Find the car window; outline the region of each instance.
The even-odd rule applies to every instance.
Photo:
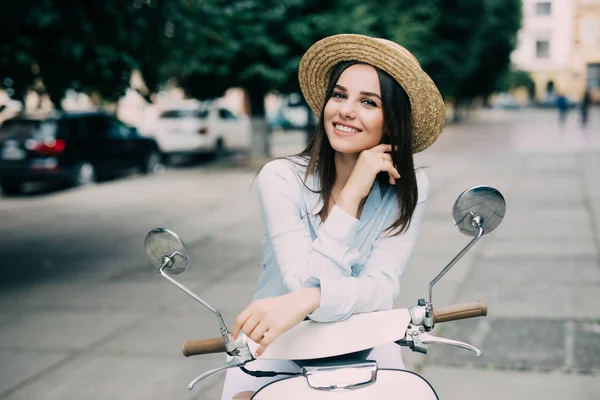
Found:
[[[107,115],[94,115],[86,118],[86,129],[91,139],[122,139],[128,137],[131,129],[117,119]]]
[[[17,119],[12,119],[4,122],[0,127],[0,140],[8,139],[23,140],[31,138],[42,140],[49,137],[55,137],[57,125],[55,120],[39,120]]]
[[[62,138],[69,139],[81,139],[85,137],[84,130],[82,130],[80,126],[81,121],[80,118],[69,117],[60,119],[58,123],[59,131],[58,135]]]
[[[102,139],[107,138],[109,129],[109,122],[107,117],[97,115],[99,116],[89,116],[84,118],[87,133],[91,139]]]
[[[115,118],[109,118],[109,127],[108,138],[126,138],[130,135],[131,129],[126,125],[122,122]]]
[[[208,110],[203,109],[201,110],[168,110],[161,113],[160,116],[161,119],[171,119],[192,118],[198,118],[202,119],[206,118],[208,114]]]
[[[219,109],[219,117],[220,119],[229,120],[236,120],[238,119],[233,113],[226,109]]]

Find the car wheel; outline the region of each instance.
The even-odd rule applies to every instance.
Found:
[[[160,153],[153,151],[146,156],[144,163],[141,167],[141,172],[144,174],[153,174],[158,173],[164,170],[164,166],[162,162],[162,157]]]
[[[70,185],[78,187],[81,186],[87,186],[92,184],[96,182],[96,172],[95,168],[91,163],[87,162],[83,162],[77,166]]]
[[[0,182],[0,187],[2,190],[3,194],[8,195],[16,195],[22,193],[23,190],[23,186],[22,182],[16,181],[4,181]]]

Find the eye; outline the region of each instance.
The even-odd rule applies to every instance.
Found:
[[[334,91],[331,97],[333,98],[337,98],[342,99],[346,98],[346,95],[343,93],[338,91]]]
[[[368,99],[364,99],[363,102],[365,104],[369,106],[376,107],[377,107],[377,103],[372,100]]]

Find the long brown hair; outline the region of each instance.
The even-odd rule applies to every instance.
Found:
[[[411,108],[408,96],[402,87],[386,72],[374,67],[377,72],[380,84],[384,118],[382,143],[391,144],[394,150],[390,153],[394,163],[401,176],[394,186],[400,211],[398,217],[386,230],[390,231],[396,230],[395,235],[406,231],[410,225],[411,219],[418,200],[418,191],[412,151]],[[308,158],[305,179],[311,174],[317,174],[320,184],[319,192],[324,207],[318,214],[326,213],[334,182],[336,178],[336,171],[334,159],[335,151],[332,147],[325,132],[324,121],[324,104],[318,123],[310,141],[305,149],[295,156]],[[325,98],[326,103],[333,93],[334,87],[342,73],[349,67],[361,63],[357,61],[348,61],[337,64],[332,70]],[[380,186],[386,188],[390,187],[387,173],[383,172],[377,176]]]

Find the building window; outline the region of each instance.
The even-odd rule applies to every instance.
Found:
[[[537,2],[535,5],[535,11],[536,15],[541,16],[547,16],[551,14],[552,3],[548,1],[544,1],[546,2]]]
[[[598,29],[597,21],[591,20],[585,20],[581,21],[580,30],[580,36],[584,44],[589,45],[594,45],[596,41],[597,33],[597,27]]]
[[[548,59],[549,57],[550,48],[550,44],[549,40],[537,40],[536,43],[536,58],[541,59]]]
[[[588,64],[587,67],[587,88],[591,90],[598,89],[600,89],[600,64]]]

